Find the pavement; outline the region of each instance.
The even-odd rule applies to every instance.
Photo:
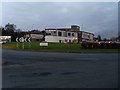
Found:
[[[22,51],[12,50],[3,49],[2,52],[2,76],[3,74],[2,80],[3,84],[3,88],[118,88],[118,54],[116,53],[93,53],[95,54],[89,53],[83,53],[85,54],[77,53],[65,53],[37,52]]]

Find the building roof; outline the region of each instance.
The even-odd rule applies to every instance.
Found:
[[[47,28],[44,30],[71,30],[71,28]]]
[[[82,32],[90,34],[94,34],[93,35],[95,34],[89,32],[83,31],[79,31]]]
[[[77,31],[76,31],[70,28],[48,28],[44,30],[57,30],[62,31],[75,32],[79,32]]]
[[[27,34],[42,34],[42,31],[34,30],[30,31],[29,30]]]

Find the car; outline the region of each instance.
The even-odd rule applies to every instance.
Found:
[[[7,41],[5,40],[0,40],[0,43],[3,44],[7,43]]]
[[[0,45],[1,44],[4,42],[0,41]]]

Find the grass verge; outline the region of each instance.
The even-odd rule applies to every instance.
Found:
[[[23,43],[20,43],[19,41],[18,45],[18,49],[17,46],[17,42],[10,42],[12,43],[7,43],[2,45],[2,48],[10,49],[23,50],[37,51],[41,51],[54,52],[64,52],[79,53],[120,53],[120,50],[116,49],[82,49],[82,48],[81,44],[71,44],[57,43],[48,43],[50,44],[46,47],[47,46],[41,46],[40,47],[39,42],[31,42],[30,44],[31,48],[29,48],[29,43],[27,42],[24,43],[24,50],[22,47]]]

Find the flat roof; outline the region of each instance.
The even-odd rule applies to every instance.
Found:
[[[82,32],[90,34],[91,34],[95,35],[93,33],[84,31],[79,31]]]
[[[44,30],[54,30],[63,31],[74,32],[78,32],[80,31],[76,31],[70,28],[48,28]]]
[[[71,30],[71,28],[47,28],[44,30]]]

